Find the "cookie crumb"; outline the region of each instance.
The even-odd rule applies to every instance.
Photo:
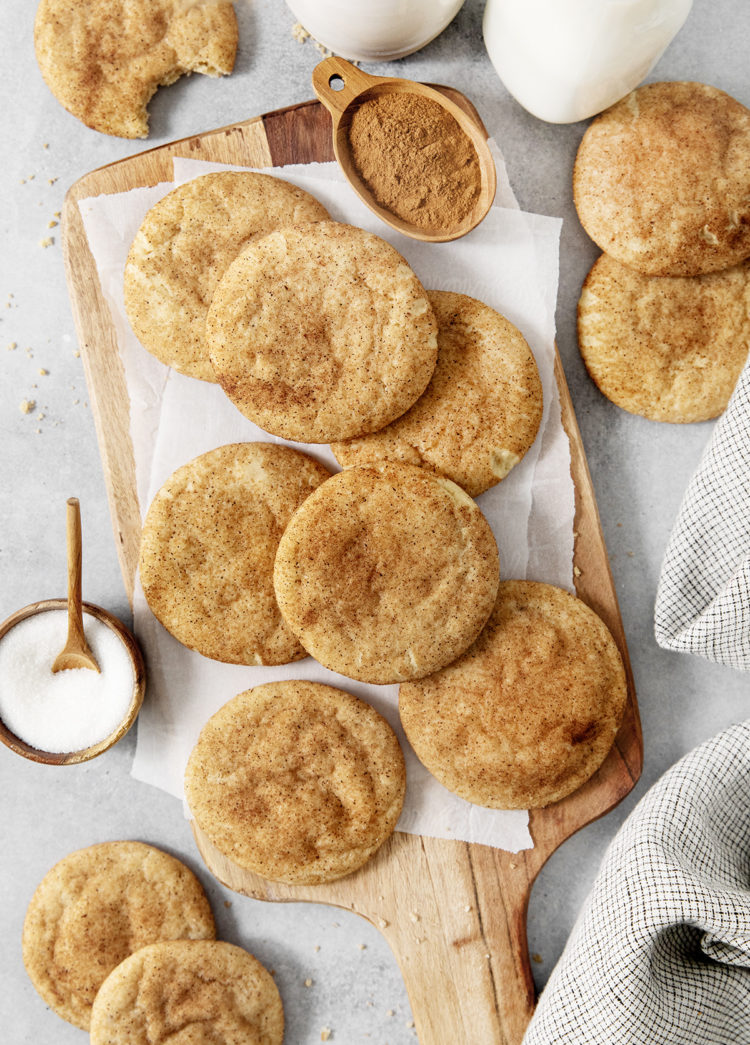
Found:
[[[311,34],[298,22],[293,25],[291,31],[293,37],[297,42],[302,43],[309,39]]]
[[[230,900],[225,900],[224,903],[224,907],[228,909],[232,907],[232,901]]]
[[[313,980],[310,978],[306,978],[304,981],[304,987],[306,988],[310,988],[313,984]]]
[[[56,177],[48,179],[48,183],[49,185],[53,185],[57,182],[58,178]]]
[[[327,1041],[331,1039],[332,1031],[330,1028],[325,1027],[321,1029],[320,1036],[320,1041]]]
[[[48,223],[48,228],[52,228],[57,227],[59,221],[55,220],[50,220]]]
[[[40,376],[48,376],[49,372],[47,369],[43,368],[39,368],[38,372]]]
[[[23,399],[20,404],[20,411],[24,414],[28,414],[32,412],[35,408],[36,404],[35,400],[31,400]]]
[[[47,150],[48,148],[49,150],[49,143],[43,143],[43,149]]]
[[[531,954],[532,961],[540,965],[543,961],[542,957],[539,953],[535,952]]]
[[[392,1017],[395,1015],[395,1011],[392,1009],[388,1009],[390,1010],[387,1010],[386,1014],[388,1017]]]
[[[378,919],[378,924],[381,929],[386,929],[384,928],[388,927],[389,923],[386,919],[382,918]]]
[[[320,951],[320,945],[315,945],[313,949],[316,953]]]
[[[54,244],[54,237],[47,237],[40,240],[40,247],[47,248]]]
[[[464,911],[467,913],[471,912],[472,908],[472,906],[467,904],[467,905],[464,906]]]
[[[573,568],[573,572],[575,577],[580,577],[582,574],[582,572],[578,566],[574,566]]]
[[[366,944],[362,943],[361,942],[358,946],[358,949],[362,950],[362,951],[366,949]]]
[[[17,342],[14,341],[7,344],[6,349],[9,351],[14,351],[17,347]]]

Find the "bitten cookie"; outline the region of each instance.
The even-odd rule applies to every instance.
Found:
[[[302,452],[278,444],[242,443],[223,445],[190,461],[173,473],[154,498],[143,526],[139,564],[141,582],[149,607],[162,624],[183,644],[213,659],[237,664],[282,664],[305,657],[305,652],[280,616],[273,589],[273,564],[279,540],[293,512],[329,474],[326,468]]]
[[[159,86],[171,84],[184,74],[198,72],[217,77],[233,71],[238,33],[234,8],[228,0],[40,0],[34,30],[36,56],[44,80],[58,101],[74,116],[95,130],[129,139],[148,136],[148,102]]]
[[[542,388],[534,357],[522,334],[498,312],[470,297],[455,293],[432,291],[427,293],[438,323],[438,362],[426,391],[406,413],[376,433],[331,445],[334,455],[343,466],[384,459],[399,460],[422,466],[450,478],[474,498],[503,479],[521,459],[536,437],[542,414]]]
[[[649,277],[638,273],[603,254],[585,279],[578,307],[578,334],[580,351],[589,373],[604,395],[623,409],[657,421],[681,423],[700,421],[715,417],[724,410],[750,351],[750,263],[698,277]]]
[[[35,891],[27,911],[23,931],[23,960],[32,983],[45,1002],[64,1019],[85,1030],[89,1029],[91,1008],[102,982],[117,965],[140,947],[162,940],[215,938],[214,922],[209,903],[197,878],[177,859],[148,845],[130,840],[97,844],[69,854],[49,871]]]
[[[323,483],[292,518],[280,542],[274,570],[274,586],[282,615],[303,646],[322,664],[349,677],[372,683],[389,683],[428,675],[456,658],[474,641],[491,612],[498,586],[498,552],[492,532],[476,503],[453,482],[412,465],[386,461],[349,468]]]
[[[282,1002],[272,976],[257,959],[240,947],[220,941],[180,941],[171,943],[157,943],[142,948],[121,963],[105,980],[96,998],[91,1017],[91,1045],[171,1045],[178,1042],[212,1045],[282,1045],[284,1027]]]
[[[583,602],[561,589],[537,582],[503,581],[492,615],[476,643],[459,660],[427,679],[400,686],[399,707],[402,725],[420,761],[446,788],[474,804],[503,809],[543,807],[562,798],[582,785],[600,766],[613,744],[628,694],[621,656],[605,624]]]
[[[719,89],[698,83],[667,82],[645,85],[632,92],[593,121],[582,138],[573,173],[574,200],[583,227],[602,250],[644,274],[692,276],[733,266],[750,255],[750,110]]]
[[[231,264],[218,284],[208,315],[206,333],[211,361],[220,384],[239,410],[262,428],[282,438],[311,443],[327,442],[375,431],[405,412],[427,387],[437,359],[437,325],[424,289],[401,255],[383,239],[351,226],[330,221],[284,228],[250,244]]]
[[[124,282],[125,306],[134,331],[146,349],[166,364],[187,375],[209,381],[216,381],[205,342],[206,317],[217,283],[235,257],[249,241],[280,226],[328,219],[328,212],[312,196],[293,185],[273,177],[252,172],[223,171],[200,176],[171,191],[149,210],[131,246],[126,264]]]
[[[401,811],[405,790],[405,769],[400,746],[390,726],[370,705],[346,692],[321,684],[297,680],[264,684],[234,697],[208,720],[189,759],[185,779],[186,799],[198,825],[222,853],[239,865],[272,880],[313,885],[342,877],[361,867],[392,833]]]

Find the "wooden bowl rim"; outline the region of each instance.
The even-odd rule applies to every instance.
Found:
[[[124,718],[108,736],[95,744],[77,751],[56,753],[36,748],[25,742],[10,730],[0,717],[0,741],[17,754],[37,763],[58,766],[82,763],[96,757],[117,743],[129,730],[135,721],[142,705],[146,683],[145,665],[141,649],[133,634],[120,619],[101,607],[84,601],[81,606],[85,612],[98,619],[116,633],[127,649],[134,671],[133,692],[128,710]],[[0,640],[14,627],[22,621],[40,613],[56,610],[67,610],[67,598],[56,598],[34,602],[15,611],[0,624]]]

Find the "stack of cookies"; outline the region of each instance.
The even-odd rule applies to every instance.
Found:
[[[654,83],[638,88],[592,122],[581,141],[573,174],[574,199],[583,227],[604,252],[585,279],[578,310],[579,345],[587,369],[602,392],[620,407],[653,420],[684,423],[713,418],[724,410],[750,349],[750,110],[722,91],[701,83]]]
[[[306,444],[328,443],[344,470],[334,475],[301,449],[276,442],[236,443],[215,448],[179,468],[157,492],[144,522],[140,561],[142,589],[155,616],[184,645],[207,657],[235,664],[281,666],[310,654],[338,677],[376,685],[400,683],[402,723],[420,759],[448,789],[473,802],[506,809],[545,805],[569,793],[594,773],[613,744],[627,691],[620,655],[602,622],[576,598],[547,585],[500,584],[497,542],[475,498],[507,477],[536,438],[542,415],[541,383],[532,353],[520,332],[493,308],[459,293],[426,291],[404,258],[380,237],[331,220],[316,200],[285,182],[247,171],[205,175],[169,193],[148,213],[131,248],[125,272],[125,301],[133,327],[148,351],[188,376],[218,383],[239,412],[276,438]],[[338,687],[297,679],[262,684],[231,699],[206,723],[187,765],[186,796],[196,822],[215,846],[238,865],[274,880],[315,885],[354,872],[383,847],[400,817],[406,783],[403,756],[392,728],[369,704]]]
[[[201,1025],[203,1041],[254,1041],[261,1045],[282,1045],[284,1020],[281,1000],[271,974],[251,955],[239,947],[216,940],[214,922],[209,902],[197,878],[177,859],[149,845],[129,840],[97,844],[70,854],[52,868],[35,891],[25,917],[23,935],[23,959],[29,975],[40,996],[64,1019],[90,1033],[92,1045],[144,1045],[192,1037],[190,1027]]]

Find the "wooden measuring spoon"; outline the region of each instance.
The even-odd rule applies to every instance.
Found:
[[[83,627],[82,594],[81,588],[82,570],[82,552],[80,507],[78,498],[68,498],[67,503],[68,617],[68,632],[66,644],[52,664],[52,672],[80,668],[100,671],[99,665],[87,642]]]
[[[465,112],[442,93],[424,84],[403,79],[378,77],[367,74],[342,58],[332,56],[319,63],[313,71],[312,80],[317,97],[328,110],[333,120],[333,147],[335,156],[343,172],[360,199],[385,223],[412,238],[427,242],[444,242],[457,239],[475,228],[486,215],[494,199],[497,180],[495,165],[484,134]],[[441,229],[424,229],[403,219],[378,203],[369,187],[359,174],[352,159],[348,133],[354,113],[364,102],[386,94],[412,94],[432,100],[453,117],[476,149],[480,171],[480,192],[472,210],[460,223]]]

